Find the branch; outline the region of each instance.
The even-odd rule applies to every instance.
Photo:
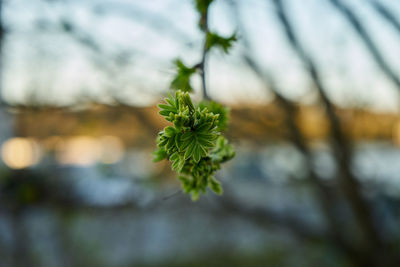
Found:
[[[331,127],[331,140],[335,157],[338,164],[340,173],[339,178],[339,182],[355,215],[358,223],[367,241],[370,248],[379,246],[382,242],[379,231],[374,223],[370,208],[360,191],[360,184],[351,172],[350,165],[352,157],[349,142],[342,132],[341,125],[339,120],[335,113],[335,109],[333,105],[330,101],[326,93],[326,88],[324,88],[321,77],[315,64],[304,50],[295,34],[284,8],[281,0],[273,0],[278,18],[283,27],[289,43],[300,59],[301,59],[314,83],[324,105]]]
[[[5,32],[3,20],[3,0],[0,0],[0,112],[4,107],[4,102],[2,97],[3,93],[3,87],[2,89],[3,81],[3,66],[4,68],[3,61],[3,44]]]
[[[95,1],[93,5],[93,10],[95,15],[101,16],[108,15],[114,15],[116,14],[124,17],[130,20],[138,22],[150,27],[158,32],[158,33],[163,34],[167,37],[170,36],[176,41],[179,40],[190,40],[191,36],[180,28],[172,16],[167,17],[160,13],[150,9],[144,9],[136,4],[132,1],[123,2],[121,1],[116,2],[112,1],[101,3],[101,1]]]
[[[370,3],[377,12],[379,14],[390,24],[400,33],[400,22],[397,18],[395,14],[393,14],[391,10],[383,5],[383,4],[375,0],[371,0]]]
[[[375,44],[365,28],[361,22],[357,17],[353,11],[339,0],[329,0],[332,5],[345,17],[350,24],[354,30],[359,36],[364,43],[378,65],[383,72],[394,84],[400,91],[400,79],[387,63],[379,51],[379,50]],[[391,16],[387,17],[388,21],[394,22],[397,20],[390,20]],[[392,24],[396,26],[396,23]]]
[[[325,241],[329,238],[327,232],[319,230],[297,217],[290,215],[285,215],[265,208],[255,207],[247,207],[243,205],[238,201],[226,194],[223,198],[218,199],[218,208],[217,214],[219,214],[221,210],[231,215],[235,215],[250,220],[264,228],[267,226],[273,226],[285,229],[294,234],[298,238],[307,240],[320,242]]]
[[[272,78],[269,74],[262,71],[248,51],[250,51],[250,45],[245,30],[241,26],[242,40],[245,47],[245,53],[244,57],[245,61],[250,68],[263,83],[266,89],[271,91],[276,97],[278,104],[285,110],[285,122],[290,134],[289,139],[303,156],[305,158],[309,181],[314,185],[321,209],[327,224],[337,244],[341,244],[344,248],[348,247],[347,242],[344,238],[341,223],[335,213],[335,205],[336,207],[334,192],[323,182],[321,178],[314,170],[314,165],[311,152],[306,143],[306,139],[299,128],[295,120],[298,111],[295,104],[284,96],[280,92]],[[239,21],[240,15],[235,2],[231,0],[231,4],[234,6],[235,19]],[[243,23],[238,22],[239,28]]]
[[[262,73],[259,67],[255,63],[252,58],[245,56],[246,62],[253,71],[264,83],[267,88],[273,92],[276,97],[278,102],[286,112],[285,121],[290,133],[289,139],[306,160],[306,167],[308,174],[307,176],[317,190],[317,195],[320,200],[321,209],[325,216],[327,225],[341,243],[345,243],[341,230],[342,228],[337,216],[334,211],[336,206],[334,192],[323,182],[321,178],[314,170],[314,164],[312,158],[312,154],[306,143],[306,139],[295,121],[297,114],[297,108],[295,104],[282,95],[276,87],[271,77]]]
[[[210,100],[210,98],[207,91],[206,68],[207,56],[208,51],[207,42],[207,36],[209,32],[208,23],[208,7],[207,10],[204,14],[203,13],[201,18],[204,34],[205,34],[204,39],[202,54],[201,62],[198,65],[200,72],[202,83],[203,98],[206,100]]]

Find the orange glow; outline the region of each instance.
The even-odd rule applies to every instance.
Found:
[[[65,142],[60,142],[57,148],[57,158],[59,162],[63,164],[80,165],[85,166],[93,164],[98,160],[100,153],[100,147],[96,139],[92,137],[86,136],[77,136],[66,140]]]
[[[30,139],[24,138],[12,138],[3,143],[1,150],[3,160],[5,164],[11,168],[16,169],[25,168],[31,166],[39,162],[40,157],[39,148],[36,142]]]
[[[120,139],[114,136],[104,136],[99,139],[99,141],[101,148],[101,152],[99,160],[103,163],[106,164],[112,164],[118,162],[124,155],[125,150],[123,144]]]
[[[76,165],[86,166],[94,164],[99,161],[106,164],[113,164],[120,160],[124,154],[124,147],[120,139],[114,136],[105,136],[98,138],[87,136],[76,136],[62,140],[58,140],[55,147],[57,159],[61,164]]]
[[[42,144],[46,149],[51,150],[57,149],[57,148],[60,144],[60,143],[64,141],[62,137],[58,136],[50,136],[45,139]]]
[[[392,134],[393,142],[398,145],[400,145],[400,121],[398,122],[394,125]]]

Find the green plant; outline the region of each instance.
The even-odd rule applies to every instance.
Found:
[[[190,194],[194,201],[198,199],[201,193],[205,193],[208,186],[215,194],[223,194],[222,186],[214,177],[215,172],[221,168],[221,164],[233,158],[236,153],[222,133],[227,127],[229,119],[229,110],[222,105],[210,100],[207,94],[205,72],[206,56],[213,47],[222,49],[227,54],[236,40],[236,34],[226,38],[220,36],[216,33],[210,31],[208,27],[208,10],[213,0],[195,0],[196,8],[200,16],[199,25],[205,36],[202,57],[200,62],[192,66],[186,66],[181,59],[175,59],[176,74],[171,83],[170,88],[177,91],[173,97],[170,93],[168,98],[165,98],[165,103],[159,105],[160,109],[160,114],[173,125],[168,126],[158,134],[157,143],[158,149],[153,153],[155,162],[167,159],[172,162],[172,169],[178,173],[184,192]],[[204,100],[195,106],[188,93],[193,91],[190,81],[191,77],[197,73],[201,74]]]
[[[206,103],[199,105],[194,105],[188,93],[178,90],[173,98],[171,95],[165,99],[165,103],[159,105],[160,109],[160,114],[168,121],[174,124],[166,127],[158,134],[157,143],[158,148],[154,153],[154,161],[160,161],[164,159],[169,159],[172,163],[172,169],[179,173],[179,179],[182,184],[184,192],[191,194],[193,200],[198,200],[200,193],[205,193],[207,187],[218,194],[222,194],[222,189],[221,185],[214,177],[214,173],[221,168],[221,163],[225,162],[234,157],[235,153],[233,148],[223,136],[221,130],[226,126],[220,123],[219,117],[226,117],[227,110],[219,108],[218,113],[214,113],[207,108]]]

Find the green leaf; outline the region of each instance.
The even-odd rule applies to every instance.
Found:
[[[212,123],[206,123],[202,125],[201,126],[196,128],[196,132],[201,133],[205,133],[209,130],[211,129],[212,125]]]
[[[162,110],[158,112],[160,113],[159,114],[163,116],[169,116],[171,112],[167,110]]]
[[[191,193],[191,198],[193,202],[194,200],[194,202],[198,200],[200,195],[198,190],[192,190]]]
[[[163,148],[161,148],[157,149],[157,150],[153,152],[154,158],[153,157],[153,162],[158,162],[167,158],[168,158],[168,154],[167,153]]]
[[[174,138],[168,138],[168,141],[166,145],[165,146],[166,149],[169,154],[171,150],[172,151],[175,147],[175,142]]]
[[[221,136],[217,138],[216,147],[211,151],[210,156],[210,157],[214,162],[221,163],[225,162],[231,159],[235,156],[235,152],[233,148],[223,136]]]
[[[183,141],[181,140],[178,146],[179,151],[183,151],[187,149],[189,145],[192,145],[190,144],[194,141],[190,139],[187,140]]]
[[[165,128],[164,131],[166,136],[169,137],[174,137],[176,133],[176,129],[170,126],[169,126]]]
[[[201,149],[199,144],[198,144],[194,147],[193,152],[193,158],[196,163],[198,163],[200,161],[201,157]]]
[[[185,153],[185,159],[187,159],[193,157],[193,159],[196,163],[200,161],[201,157],[203,157],[207,155],[209,149],[213,147],[214,147],[215,144],[211,141],[209,140],[214,140],[216,135],[214,134],[205,134],[199,133],[196,131],[187,132],[182,135],[181,140],[181,141],[186,142],[190,142],[187,146]]]
[[[212,141],[216,140],[218,136],[219,135],[217,135],[213,133],[197,133],[197,137],[201,139]]]
[[[176,113],[177,109],[173,106],[172,106],[164,104],[159,104],[158,107],[167,111],[173,112],[175,111]]]
[[[221,184],[216,180],[214,179],[216,178],[210,177],[209,180],[209,186],[211,190],[215,193],[219,195],[222,195],[223,191]]]
[[[189,144],[185,152],[184,157],[185,160],[191,158],[193,156],[195,147],[196,147],[194,139],[192,139],[190,145]]]
[[[172,96],[170,95],[169,94],[169,98],[166,98],[164,99],[166,103],[167,102],[169,105],[169,106],[175,108],[173,109],[177,109],[177,106]]]
[[[187,67],[180,59],[176,59],[174,63],[176,68],[177,73],[176,74],[170,85],[170,88],[173,89],[177,90],[181,90],[185,92],[191,92],[194,90],[193,89],[190,82],[191,76],[196,72],[196,68],[194,67]]]
[[[228,37],[223,37],[217,34],[212,32],[208,32],[207,34],[206,41],[206,49],[209,50],[213,47],[217,47],[223,50],[224,53],[228,53],[231,48],[232,48],[233,44],[237,39],[236,33],[235,33]]]
[[[188,93],[184,94],[183,97],[184,103],[188,106],[190,110],[194,110],[195,108],[190,97]]]
[[[199,137],[198,139],[199,141],[202,145],[202,147],[210,147],[210,148],[214,146],[215,144],[211,141],[207,139],[202,139]]]
[[[181,140],[184,141],[185,141],[193,139],[193,135],[192,132],[186,132],[182,135]]]

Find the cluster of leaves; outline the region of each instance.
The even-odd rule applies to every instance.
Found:
[[[159,105],[160,109],[159,114],[172,124],[159,133],[157,140],[158,149],[153,153],[155,157],[153,161],[159,161],[166,159],[172,162],[172,169],[178,173],[185,193],[191,194],[193,200],[197,200],[201,193],[205,193],[208,187],[217,194],[222,194],[222,189],[221,185],[214,177],[215,172],[220,169],[220,164],[234,157],[235,153],[233,148],[221,134],[222,129],[226,128],[227,118],[227,110],[218,104],[204,103],[200,106],[194,105],[188,93],[178,90],[174,97],[170,95],[165,99],[165,103]],[[220,117],[225,117],[225,122],[220,123]],[[209,110],[208,107],[213,108],[216,113]]]
[[[213,48],[219,48],[228,53],[233,44],[237,39],[235,34],[225,38],[209,30],[207,21],[209,8],[213,0],[195,0],[196,8],[200,16],[199,25],[205,36],[203,54],[201,62],[192,66],[187,66],[179,59],[175,60],[176,75],[171,83],[170,88],[177,91],[174,97],[170,95],[160,107],[160,114],[172,124],[159,133],[157,140],[158,149],[154,153],[155,161],[166,159],[172,162],[172,169],[178,173],[184,192],[191,194],[193,200],[197,200],[201,194],[205,192],[208,187],[217,194],[222,194],[222,186],[214,177],[215,172],[220,169],[222,163],[234,157],[234,149],[221,134],[227,127],[229,118],[229,110],[220,104],[212,101],[204,101],[194,106],[188,93],[193,91],[190,81],[193,74],[198,72],[204,76],[204,67],[207,53]]]

